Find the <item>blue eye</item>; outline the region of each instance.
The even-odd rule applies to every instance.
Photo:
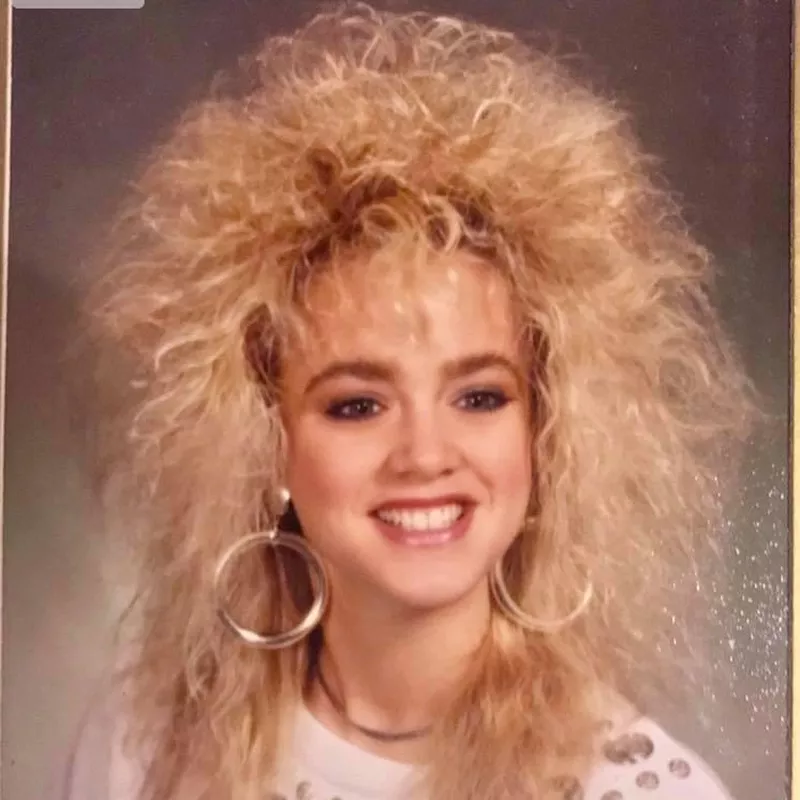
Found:
[[[333,419],[340,420],[355,421],[373,416],[379,411],[380,407],[378,403],[372,399],[364,397],[359,397],[337,402],[331,405],[326,409],[325,415]]]
[[[464,411],[487,412],[498,410],[505,406],[510,402],[510,398],[503,392],[498,390],[473,390],[459,398],[458,404]]]

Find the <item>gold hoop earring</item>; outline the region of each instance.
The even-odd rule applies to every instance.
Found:
[[[303,537],[281,531],[276,527],[269,531],[252,533],[237,541],[225,551],[217,565],[214,577],[214,590],[218,615],[223,624],[249,646],[260,649],[277,650],[290,647],[307,637],[318,625],[325,613],[329,597],[329,582],[321,560]],[[263,634],[240,625],[226,609],[222,590],[224,579],[232,562],[248,550],[265,545],[274,549],[285,548],[301,556],[308,569],[312,592],[314,599],[304,618],[294,627],[287,631],[275,634]]]
[[[554,633],[570,624],[585,612],[594,596],[594,589],[593,582],[589,581],[577,606],[566,616],[552,620],[545,620],[532,616],[521,608],[513,599],[507,587],[503,570],[502,558],[490,574],[490,590],[496,604],[504,615],[515,624],[527,631],[537,633]]]

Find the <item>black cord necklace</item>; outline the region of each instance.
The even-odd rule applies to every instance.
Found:
[[[349,717],[343,703],[332,690],[325,679],[320,665],[317,665],[316,676],[320,686],[328,701],[341,718],[350,726],[369,738],[385,743],[389,743],[419,739],[431,734],[432,725],[412,730],[399,732],[385,732],[359,725]]]

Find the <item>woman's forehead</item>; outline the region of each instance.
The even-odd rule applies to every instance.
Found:
[[[423,344],[450,349],[459,346],[493,346],[499,349],[513,349],[515,334],[509,286],[499,271],[467,253],[412,255],[389,251],[358,259],[320,275],[310,283],[304,300],[302,348],[310,354],[340,356],[365,347],[395,349]]]

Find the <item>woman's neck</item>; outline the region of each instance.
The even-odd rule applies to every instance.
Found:
[[[452,606],[431,610],[409,612],[382,608],[361,598],[338,596],[329,613],[317,665],[337,702],[332,703],[317,681],[312,681],[307,701],[312,712],[328,727],[354,743],[385,757],[403,761],[417,761],[424,757],[425,737],[399,742],[380,742],[361,733],[348,720],[361,726],[388,733],[394,733],[424,729],[432,723],[457,690],[488,630],[490,615],[489,593],[481,588]],[[346,720],[335,705],[340,703],[346,711]]]

